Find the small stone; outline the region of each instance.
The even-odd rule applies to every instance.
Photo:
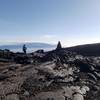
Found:
[[[23,95],[25,96],[29,96],[30,95],[28,91],[25,91]]]

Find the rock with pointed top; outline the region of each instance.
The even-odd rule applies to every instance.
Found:
[[[62,48],[60,40],[57,45],[57,46],[56,50],[60,50]]]

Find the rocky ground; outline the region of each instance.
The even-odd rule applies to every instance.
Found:
[[[40,53],[29,54],[28,57],[24,56],[26,58],[22,64],[21,60],[22,61],[21,57],[17,56],[19,57],[13,61],[5,61],[0,61],[0,100],[100,100],[100,57],[84,57],[81,55],[77,55],[76,53],[70,52],[62,49],[60,50],[56,50],[44,53],[38,52]],[[24,63],[25,61],[28,62],[30,57],[31,59],[30,63]],[[18,62],[15,61],[19,60],[18,61]]]

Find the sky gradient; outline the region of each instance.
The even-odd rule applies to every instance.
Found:
[[[100,42],[100,0],[0,0],[0,44],[5,44],[13,42],[39,42],[52,43],[56,43],[60,40],[62,42],[63,46],[69,46],[83,44],[91,43],[95,43]]]

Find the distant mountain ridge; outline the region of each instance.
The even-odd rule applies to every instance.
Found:
[[[22,52],[22,48],[24,44],[26,44],[27,50],[27,52],[32,52],[37,50],[42,49],[46,51],[48,51],[52,50],[56,48],[56,45],[46,43],[42,43],[35,42],[31,43],[17,43],[19,44],[15,43],[17,44],[4,45],[0,46],[0,49],[5,50],[3,49],[8,49],[14,52]],[[87,44],[75,46],[63,48],[64,49],[69,51],[76,52],[78,54],[80,54],[84,56],[100,56],[100,43],[95,43],[91,44]]]
[[[32,42],[34,43],[18,43],[6,45],[2,45],[1,44],[0,49],[4,50],[5,49],[9,49],[9,50],[17,52],[21,52],[22,50],[23,45],[25,44],[29,52],[34,51],[40,49],[49,50],[50,48],[50,50],[56,47],[56,46],[52,44],[44,43]]]

